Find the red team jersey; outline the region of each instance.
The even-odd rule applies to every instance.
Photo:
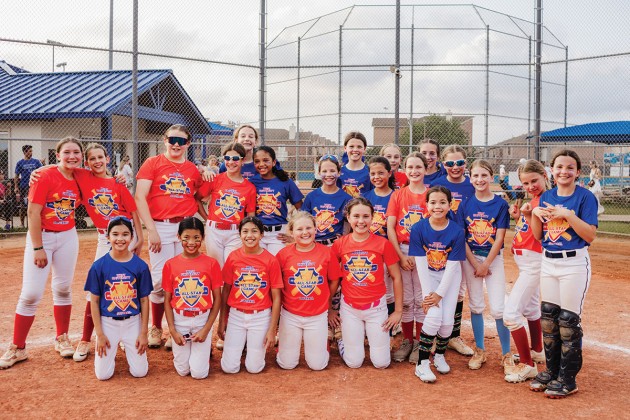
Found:
[[[280,266],[277,259],[265,249],[260,255],[245,254],[240,247],[228,256],[222,271],[224,283],[232,286],[227,302],[228,306],[242,310],[263,310],[272,307],[271,288],[280,289],[284,288]]]
[[[201,184],[201,176],[196,166],[189,161],[177,164],[167,159],[163,154],[147,158],[137,174],[137,179],[151,180],[152,184],[147,199],[152,219],[157,220],[192,216],[196,213],[198,208],[194,195]]]
[[[47,230],[59,232],[70,230],[75,227],[75,209],[80,205],[80,192],[76,180],[68,180],[61,173],[57,167],[52,167],[41,171],[39,180],[30,187],[28,198],[29,202],[35,203],[43,206],[41,214],[41,228]]]
[[[81,192],[85,207],[94,225],[99,229],[106,229],[110,220],[118,216],[123,216],[131,219],[131,213],[137,210],[135,201],[131,194],[124,184],[120,184],[113,178],[100,178],[95,176],[91,171],[84,169],[74,169],[74,176],[79,186]]]
[[[406,173],[401,171],[398,171],[394,173],[395,179],[395,184],[396,189],[398,189],[402,188],[407,184],[408,180]]]
[[[328,283],[341,277],[339,265],[333,255],[332,249],[316,242],[314,249],[308,252],[301,252],[297,250],[295,244],[290,245],[284,248],[276,255],[281,268],[284,283],[282,303],[284,308],[289,312],[296,315],[306,317],[320,315],[328,310],[330,292]]]
[[[516,223],[516,230],[513,238],[512,249],[515,250],[530,250],[538,253],[542,253],[542,244],[534,238],[531,228],[527,223],[525,217],[521,214]],[[540,195],[532,199],[530,203],[533,209],[539,206]]]
[[[399,244],[409,244],[410,231],[413,225],[423,218],[428,217],[428,213],[426,203],[426,191],[421,194],[415,194],[407,187],[394,191],[389,202],[386,215],[387,217],[392,216],[396,217],[396,233]]]
[[[212,182],[204,182],[196,195],[200,198],[211,197],[208,206],[208,221],[212,221],[220,223],[238,224],[244,218],[246,213],[254,213],[256,210],[256,189],[254,185],[246,179],[241,183],[233,181],[227,176],[227,173],[221,173],[214,178]]]
[[[354,307],[364,306],[379,300],[386,292],[384,277],[384,266],[389,266],[398,262],[399,258],[392,244],[385,238],[371,234],[369,238],[362,242],[356,242],[352,237],[351,233],[340,238],[333,244],[332,249],[335,259],[339,261],[342,274],[341,284],[343,297],[346,303]]]
[[[193,259],[186,259],[181,254],[165,262],[162,275],[162,288],[172,294],[171,307],[179,311],[204,312],[212,308],[212,290],[221,287],[223,283],[220,265],[215,259],[203,254]]]

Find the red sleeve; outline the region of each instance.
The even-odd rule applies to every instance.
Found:
[[[155,164],[157,161],[157,157],[147,159],[144,163],[140,168],[136,176],[136,179],[144,179],[153,181],[155,177],[154,172],[155,168]]]
[[[222,275],[223,283],[225,284],[232,285],[233,283],[233,279],[232,258],[230,254],[227,259],[222,270]]]
[[[163,290],[172,294],[173,292],[172,276],[171,265],[171,260],[170,260],[165,263],[165,264],[162,271],[162,286]]]
[[[284,283],[282,278],[282,274],[279,262],[274,256],[269,263],[269,277],[271,285],[271,288],[276,289],[284,289]]]
[[[135,201],[133,197],[129,191],[124,184],[117,183],[118,192],[121,198],[121,203],[123,206],[123,211],[130,213],[137,211],[137,206]]]
[[[31,185],[29,190],[28,199],[31,202],[44,206],[46,203],[47,194],[49,189],[51,185],[51,181],[49,179],[48,170],[46,170],[41,173],[39,180]]]
[[[393,246],[389,241],[385,240],[384,243],[383,255],[383,259],[386,265],[389,266],[399,262],[400,259]]]
[[[248,181],[246,180],[250,187],[250,190],[247,199],[246,210],[245,208],[246,213],[255,213],[256,211],[257,198],[256,195],[256,190],[255,186]]]
[[[398,190],[393,192],[388,205],[386,213],[386,217],[393,216],[397,217],[398,215],[399,207],[400,191],[402,190]]]
[[[223,285],[223,280],[222,276],[216,275],[211,275],[211,290],[215,290]],[[219,264],[216,259],[212,258],[210,258],[210,273],[217,273],[221,272],[221,269]]]
[[[202,182],[198,189],[196,194],[196,198],[201,199],[202,199],[210,195],[213,190],[214,184],[217,177],[216,177],[211,181],[202,181]]]
[[[340,265],[337,258],[333,252],[331,248],[328,248],[329,263],[328,268],[328,278],[329,282],[337,280],[341,278],[342,276]]]

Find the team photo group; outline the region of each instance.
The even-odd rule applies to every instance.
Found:
[[[446,349],[469,356],[468,368],[481,370],[485,363],[501,363],[507,383],[523,383],[551,398],[563,398],[578,391],[576,377],[582,366],[582,312],[592,273],[588,248],[596,238],[598,202],[594,194],[579,185],[583,162],[573,150],[558,150],[550,162],[550,171],[538,160],[521,161],[517,174],[527,198],[511,203],[495,192],[495,168],[484,159],[469,160],[464,148],[427,139],[405,157],[394,143],[381,147],[379,156],[366,158],[367,140],[359,131],[345,135],[343,156],[327,154],[317,160],[315,188],[305,195],[279,164],[273,147],[261,146],[256,129],[248,124],[235,130],[233,142],[222,146],[219,168],[199,168],[188,159],[192,136],[185,126],[173,125],[163,134],[164,153],[146,159],[137,171],[133,196],[128,174],[110,174],[108,149],[94,142],[85,146],[76,138],[66,137],[56,145],[57,164],[36,169],[29,177],[26,243],[21,292],[16,306],[12,343],[0,359],[3,370],[28,359],[27,339],[50,275],[56,331],[55,349],[62,357],[81,362],[93,357],[96,377],[104,381],[113,376],[118,348],[123,349],[132,377],[144,377],[149,371],[147,348],[171,348],[175,372],[201,380],[209,375],[211,357],[219,357],[223,373],[239,373],[242,359],[248,373],[262,372],[267,352],[273,350],[279,368],[290,370],[299,365],[302,349],[306,365],[313,370],[326,369],[331,354],[338,354],[348,368],[361,368],[367,355],[374,368],[385,369],[393,362],[410,362],[421,382],[430,383],[449,372]],[[82,338],[74,345],[68,337],[72,305],[72,287],[79,250],[74,211],[82,203],[98,232],[97,254],[84,282],[85,298]],[[502,357],[495,361],[486,354],[484,314],[496,324]],[[508,295],[504,263],[505,253],[512,253],[520,273]],[[470,314],[474,343],[466,343],[460,335],[464,311]],[[516,225],[512,244],[504,244],[511,219]],[[402,342],[392,348],[392,337],[402,331]],[[139,257],[146,243],[149,262]],[[219,337],[212,354],[213,331]]]

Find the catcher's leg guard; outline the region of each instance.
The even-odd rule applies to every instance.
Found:
[[[562,340],[560,335],[559,318],[561,310],[560,306],[547,302],[542,302],[541,307],[542,316],[541,317],[541,323],[546,362],[546,370],[539,373],[529,387],[534,391],[544,391],[548,383],[553,380],[557,379],[560,369]]]
[[[575,384],[575,378],[582,366],[582,341],[583,333],[580,321],[580,317],[576,313],[562,309],[560,313],[559,320],[559,328],[562,341],[561,352],[561,361],[559,375],[559,379],[569,386]]]

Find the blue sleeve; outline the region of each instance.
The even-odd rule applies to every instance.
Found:
[[[219,166],[219,173],[227,172],[225,171],[227,170],[224,162],[221,162]]]
[[[307,194],[302,205],[301,210],[305,211],[309,213],[312,213],[311,200],[311,198],[310,198],[313,191],[310,192],[312,193]]]
[[[447,260],[454,261],[465,261],[466,259],[465,235],[464,230],[458,228],[456,232],[455,238],[452,244],[452,249],[448,256]]]
[[[43,166],[43,165],[40,160],[36,160],[37,164],[36,162],[36,168],[39,168]]]
[[[21,175],[20,174],[22,167],[22,160],[19,160],[16,165],[15,169],[15,173],[19,175]]]
[[[420,223],[415,223],[412,227],[410,232],[409,247],[409,256],[425,256],[426,254],[423,248],[422,243],[422,232],[420,228]]]
[[[89,292],[100,297],[102,293],[101,284],[99,280],[99,268],[100,264],[94,263],[89,270],[84,288],[84,290]]]
[[[294,205],[298,202],[304,199],[304,196],[296,184],[293,180],[288,180],[288,198],[290,202]]]
[[[509,229],[510,227],[509,207],[506,201],[500,198],[501,202],[502,200],[497,217],[497,229]]]
[[[584,196],[580,203],[580,207],[577,213],[578,217],[590,225],[598,226],[598,219],[597,215],[598,205],[597,200],[595,196],[591,191],[584,189]]]
[[[151,274],[149,268],[147,264],[143,262],[142,267],[139,271],[137,280],[139,285],[138,290],[139,298],[148,297],[153,290],[153,286]]]

